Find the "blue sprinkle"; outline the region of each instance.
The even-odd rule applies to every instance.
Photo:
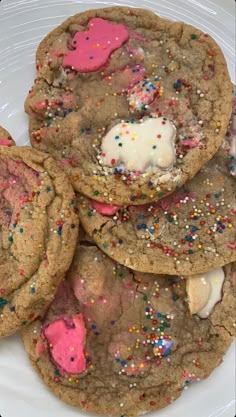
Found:
[[[0,308],[4,307],[7,303],[7,300],[3,298],[0,298]]]
[[[171,349],[167,349],[163,354],[164,357],[168,356],[171,352]]]

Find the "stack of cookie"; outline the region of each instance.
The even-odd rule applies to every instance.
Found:
[[[0,336],[6,336],[21,328],[25,347],[32,363],[47,385],[63,400],[86,411],[112,416],[133,416],[164,407],[176,399],[189,384],[207,377],[220,362],[233,339],[235,322],[236,231],[235,180],[236,173],[235,98],[222,52],[210,36],[187,24],[167,21],[146,10],[114,7],[85,12],[70,18],[46,37],[37,49],[37,78],[26,100],[25,109],[29,116],[29,129],[32,148],[18,148],[6,131],[0,131],[0,219],[1,223]],[[79,220],[83,227],[78,238]]]

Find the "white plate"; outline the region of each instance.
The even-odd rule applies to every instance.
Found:
[[[116,2],[91,0],[2,0],[0,4],[0,123],[8,129],[20,146],[28,143],[27,130],[27,119],[23,107],[24,100],[35,76],[34,65],[36,48],[41,39],[68,16],[87,9],[112,5],[142,6],[150,9],[162,16],[174,20],[181,20],[190,23],[211,34],[221,46],[226,56],[232,80],[235,81],[234,52],[235,27],[234,22],[234,6],[232,0],[141,0],[125,0]],[[72,417],[85,415],[79,411],[68,406],[56,398],[44,385],[30,366],[18,335],[0,342],[0,417]],[[165,409],[152,415],[159,417],[233,417],[235,413],[235,344],[228,352],[223,363],[208,380],[197,383],[186,391],[179,400]]]

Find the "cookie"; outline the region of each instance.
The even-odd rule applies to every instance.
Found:
[[[234,312],[235,298],[233,280],[235,276],[235,265],[229,265],[216,271],[213,277],[203,276],[222,289],[220,301],[216,304],[214,291],[207,299],[208,309],[203,320],[197,314],[191,315],[188,307],[187,296],[191,297],[191,285],[186,294],[186,284],[192,277],[186,279],[170,276],[166,279],[162,276],[138,273],[115,263],[95,247],[87,247],[81,246],[76,254],[66,282],[61,287],[43,320],[38,320],[23,330],[23,338],[26,350],[32,363],[44,381],[60,399],[89,413],[94,412],[100,415],[118,416],[122,415],[135,416],[164,407],[178,398],[191,383],[204,379],[219,365],[233,338],[234,330]]]
[[[78,234],[78,215],[75,210],[75,198],[73,189],[64,172],[59,169],[56,162],[48,155],[28,147],[0,146],[0,336],[6,336],[15,332],[21,327],[29,323],[44,312],[46,308],[53,298],[59,285],[70,265],[73,256]],[[4,140],[10,141],[9,136],[4,135]]]
[[[131,268],[142,272],[186,275],[190,273],[197,274],[236,260],[236,186],[235,182],[236,168],[235,150],[236,138],[235,116],[233,112],[224,144],[215,156],[195,177],[174,193],[154,203],[137,207],[133,205],[126,207],[102,204],[84,197],[80,198],[80,214],[81,222],[84,228],[102,250],[115,260]],[[233,107],[235,108],[236,100],[233,100]]]
[[[168,21],[147,10],[122,7],[114,7],[83,12],[71,17],[47,36],[41,43],[37,51],[37,78],[26,100],[25,109],[29,116],[29,130],[33,147],[49,152],[58,160],[69,176],[76,191],[100,202],[118,205],[139,205],[157,200],[177,189],[196,174],[203,165],[213,157],[223,140],[231,112],[231,85],[225,61],[221,51],[213,39],[196,28],[181,22]]]
[[[13,139],[7,130],[5,130],[1,125],[0,127],[0,146],[5,146],[9,147],[15,145],[15,143]]]

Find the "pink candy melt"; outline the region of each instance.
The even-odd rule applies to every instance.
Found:
[[[42,102],[38,102],[36,103],[35,104],[35,108],[41,110],[41,109],[45,109],[47,107],[46,103]]]
[[[92,18],[88,24],[89,30],[84,32],[77,32],[73,39],[72,44],[75,48],[75,50],[69,52],[65,55],[63,63],[64,67],[72,67],[79,72],[90,72],[98,70],[106,64],[111,53],[120,47],[128,40],[129,36],[127,29],[121,24],[112,23],[106,20],[99,18]]]
[[[45,351],[45,347],[43,343],[39,342],[36,344],[35,352],[36,350],[36,355],[39,356],[41,356]]]
[[[71,103],[73,101],[74,97],[73,95],[65,94],[64,95],[63,93],[62,98],[65,103]]]
[[[91,200],[91,204],[94,209],[99,213],[104,215],[111,216],[117,212],[122,206],[115,205],[111,205],[103,203],[98,202],[94,200]]]
[[[227,244],[227,247],[231,249],[236,249],[236,243],[231,243]]]
[[[0,136],[0,145],[3,146],[12,146],[12,141],[8,139],[2,138]]]
[[[45,329],[44,334],[50,346],[51,355],[56,363],[66,372],[74,374],[81,373],[85,371],[86,367],[86,361],[84,353],[84,347],[86,334],[86,330],[83,319],[82,314],[78,314],[73,317],[73,326],[69,326],[64,319],[59,319],[52,323]]]

